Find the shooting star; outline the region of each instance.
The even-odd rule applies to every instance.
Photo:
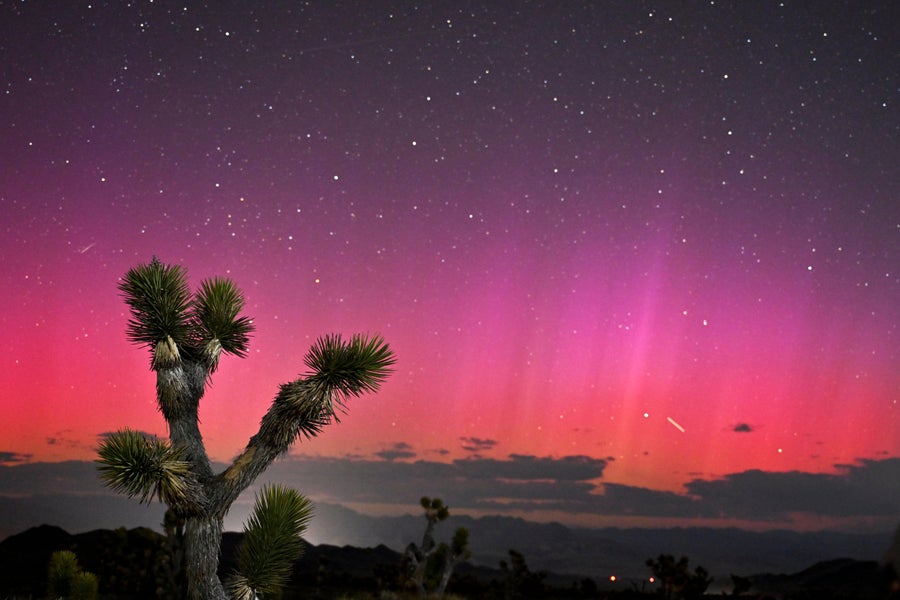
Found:
[[[95,246],[96,242],[94,242],[79,250],[79,253],[82,254],[86,253],[89,250],[94,246]]]
[[[667,417],[667,421],[677,429],[684,434],[685,430],[679,423],[678,423],[673,419],[671,417]]]

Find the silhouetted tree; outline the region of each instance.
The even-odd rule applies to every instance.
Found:
[[[337,419],[347,400],[377,390],[390,371],[395,355],[381,338],[356,335],[346,342],[338,334],[318,338],[304,358],[308,370],[296,380],[283,384],[243,452],[222,473],[214,473],[199,430],[198,406],[223,353],[245,358],[253,326],[251,318],[241,315],[245,300],[242,293],[229,278],[204,279],[195,295],[189,291],[186,272],[180,265],[165,265],[155,258],[149,263],[130,269],[118,286],[131,312],[126,334],[132,342],[150,349],[150,367],[156,374],[156,400],[169,428],[169,442],[125,428],[109,436],[99,448],[101,477],[110,488],[149,503],[156,497],[167,504],[176,518],[184,521],[184,566],[189,600],[226,600],[226,591],[217,574],[224,515],[240,494],[278,457],[284,454],[298,438],[314,438],[324,427]],[[284,530],[298,537],[310,515],[308,501],[292,490],[275,486],[258,495],[256,516],[246,536],[260,540],[239,564],[242,570],[231,582],[229,590],[232,597],[249,598],[278,584],[278,567],[284,557],[264,549],[267,543],[285,543]]]
[[[436,591],[438,597],[443,597],[452,574],[457,564],[466,560],[471,557],[471,552],[468,548],[469,531],[464,527],[460,527],[455,531],[450,546],[442,543],[437,554],[438,562],[441,566],[442,570]]]
[[[420,547],[413,542],[407,546],[404,557],[408,566],[409,580],[420,596],[424,597],[431,588],[439,598],[443,596],[453,571],[458,563],[468,559],[471,554],[468,548],[468,530],[462,526],[455,531],[450,545],[444,544],[437,546],[434,540],[434,528],[437,523],[446,520],[449,516],[449,509],[440,498],[421,497],[420,504],[425,509],[426,527]]]
[[[698,565],[692,574],[689,569],[689,560],[686,556],[682,556],[676,561],[672,554],[661,554],[656,560],[648,559],[645,564],[650,567],[653,574],[659,584],[659,593],[668,600],[678,598],[689,600],[702,596],[713,580],[704,567]]]
[[[752,579],[733,574],[730,575],[733,585],[732,596],[739,596],[750,590],[752,586]]]
[[[546,572],[532,572],[527,565],[524,555],[513,549],[508,550],[509,558],[509,564],[504,560],[499,561],[501,569],[505,574],[505,579],[503,585],[503,596],[505,600],[515,600],[521,598],[541,598],[544,591],[543,581],[546,577]]]

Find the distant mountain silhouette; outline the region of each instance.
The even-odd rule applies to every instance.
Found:
[[[734,528],[608,528],[594,529],[569,527],[556,523],[540,523],[504,516],[471,517],[453,514],[449,520],[436,528],[436,540],[447,542],[456,528],[462,526],[469,529],[473,563],[494,567],[513,549],[523,552],[531,568],[564,574],[577,574],[605,580],[611,575],[637,579],[650,575],[644,561],[661,553],[682,554],[689,556],[692,565],[702,565],[718,579],[728,579],[730,574],[775,573],[795,573],[815,563],[838,557],[847,557],[860,560],[880,560],[891,545],[892,532],[873,534],[854,534],[828,531],[804,532],[781,530],[757,532]],[[332,544],[368,547],[380,544],[399,550],[421,537],[424,521],[421,515],[393,517],[370,517],[337,505],[316,504],[316,517],[310,526],[310,539],[326,539]]]
[[[164,536],[146,528],[99,530],[73,535],[57,527],[43,525],[9,537],[0,542],[0,596],[40,597],[45,590],[46,567],[53,551],[64,549],[75,551],[84,570],[98,574],[102,592],[110,597],[131,598],[154,598],[163,573],[158,567],[163,554]],[[329,598],[341,591],[369,591],[393,588],[402,554],[382,544],[370,548],[324,545],[308,545],[303,557],[297,562],[284,598]],[[790,597],[838,598],[860,600],[887,599],[888,572],[877,562],[843,558],[818,562],[793,574],[769,573],[750,575],[755,592]],[[504,573],[494,566],[466,564],[458,568],[457,589],[489,590],[504,578]],[[535,546],[519,546],[531,567],[530,552],[565,542],[572,545],[566,559],[588,545],[579,532],[551,526],[552,535]],[[581,579],[593,578],[599,587],[610,586],[607,578],[588,575],[548,575],[545,581],[560,590],[572,590]],[[235,552],[242,538],[240,533],[225,533],[220,573],[224,576],[233,571]],[[606,541],[618,550],[625,549],[636,530],[609,530],[606,535],[615,531],[622,542]],[[694,564],[699,564],[684,546],[674,545],[668,549],[654,551],[688,555]],[[670,533],[682,542],[690,541],[689,530]],[[727,582],[729,573],[718,572],[720,584]],[[640,560],[653,556],[653,552],[642,554]],[[620,586],[628,585],[627,579],[619,578]]]
[[[886,568],[875,561],[860,561],[844,558],[820,562],[795,574],[787,575],[782,574],[778,575],[764,574],[751,577],[754,589],[759,592],[786,597],[795,597],[802,594],[810,598],[851,598],[857,600],[883,600],[888,597],[891,575]]]

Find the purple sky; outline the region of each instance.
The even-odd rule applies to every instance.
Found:
[[[898,56],[893,3],[655,2],[466,4],[457,2],[219,3],[207,8],[166,2],[100,3],[11,3],[0,7],[0,127],[0,278],[4,291],[0,313],[9,345],[0,364],[4,426],[0,434],[0,494],[19,497],[45,489],[31,475],[45,463],[92,460],[99,434],[127,426],[165,436],[145,353],[125,341],[126,308],[116,288],[119,276],[152,256],[187,267],[194,285],[207,276],[230,275],[244,291],[257,328],[247,360],[226,359],[202,408],[204,436],[214,460],[227,462],[245,445],[280,383],[297,377],[310,342],[323,333],[381,332],[398,352],[397,371],[378,395],[354,402],[342,423],[297,449],[285,468],[312,497],[376,513],[410,509],[421,494],[445,494],[459,511],[512,513],[581,523],[701,521],[795,527],[884,527],[900,516],[874,499],[900,494],[900,378],[898,374]],[[367,495],[351,483],[362,468],[382,472],[379,495]],[[303,464],[350,480],[299,476]],[[815,501],[834,485],[842,486],[834,507]],[[763,511],[776,493],[799,498]],[[840,500],[872,497],[851,508]]]

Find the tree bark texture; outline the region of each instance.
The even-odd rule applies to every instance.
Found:
[[[210,518],[191,517],[186,520],[185,533],[185,554],[188,595],[189,600],[227,600],[228,597],[218,576],[218,568],[220,548],[223,529],[223,522],[221,518],[214,517]]]

